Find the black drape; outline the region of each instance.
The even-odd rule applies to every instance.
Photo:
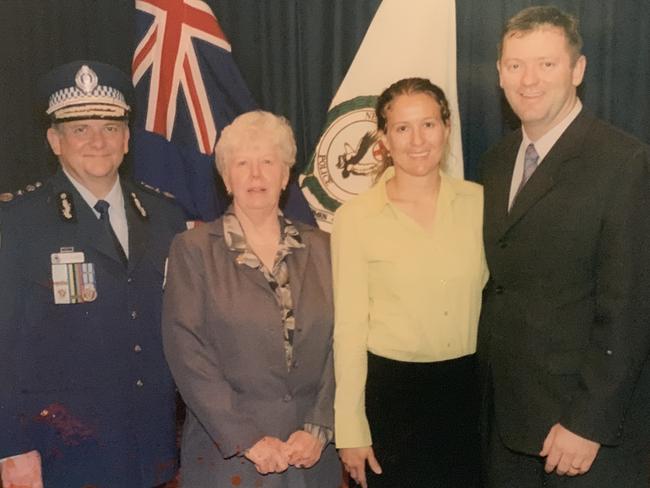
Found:
[[[578,15],[584,43],[583,53],[587,56],[587,68],[584,80],[579,92],[586,108],[650,144],[650,2],[630,0],[543,0],[534,2],[522,0],[457,0],[458,83],[466,177],[476,179],[478,160],[483,152],[517,122],[499,88],[496,67],[497,45],[503,24],[508,18],[525,7],[538,4],[551,4]]]
[[[301,167],[310,157],[325,122],[328,107],[354,56],[381,0],[291,0],[287,1],[259,0],[215,0],[210,2],[233,48],[233,56],[255,98],[263,108],[286,116],[293,123],[299,148],[298,163]]]
[[[219,19],[232,45],[234,58],[260,107],[288,116],[294,125],[299,145],[299,164],[305,164],[319,136],[330,101],[345,73],[381,0],[206,0]],[[36,79],[52,67],[74,59],[85,58],[108,62],[129,71],[133,42],[133,0],[1,0],[0,5],[0,59],[2,63],[0,85],[0,192],[13,191],[47,175],[49,170],[41,113],[43,109],[36,96]],[[630,0],[555,0],[554,4],[580,15],[588,65],[582,95],[588,109],[650,143],[650,2]],[[475,179],[480,154],[516,122],[503,100],[498,84],[495,66],[496,45],[503,22],[516,11],[535,2],[520,0],[457,0],[458,83],[466,175]]]
[[[96,59],[115,65],[129,73],[133,48],[133,26],[134,0],[1,0],[0,5],[0,61],[0,192],[14,191],[51,173],[53,168],[52,159],[45,138],[44,101],[39,101],[37,90],[38,78],[54,67],[75,59]]]

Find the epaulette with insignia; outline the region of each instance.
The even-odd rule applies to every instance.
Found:
[[[171,193],[161,190],[160,188],[154,187],[142,181],[139,181],[134,183],[137,188],[137,192],[128,192],[127,195],[132,206],[141,220],[147,220],[149,217],[149,210],[146,206],[146,200],[139,198],[138,193],[142,194],[145,193],[165,200],[169,200],[172,204],[180,207],[179,203]]]
[[[175,199],[175,197],[172,193],[159,189],[161,188],[154,187],[142,181],[137,182],[137,184],[140,187],[150,193],[163,196],[170,199]]]
[[[14,192],[10,192],[0,193],[0,203],[8,203],[16,200],[25,195],[31,194],[44,185],[40,181],[34,182],[36,183],[26,185],[24,189],[20,189]]]

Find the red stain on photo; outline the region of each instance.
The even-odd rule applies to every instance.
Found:
[[[75,446],[80,444],[84,441],[92,438],[94,434],[93,429],[70,412],[66,406],[58,403],[53,403],[44,408],[34,420],[38,422],[45,423],[49,425],[56,430],[65,444],[71,446]]]
[[[240,486],[242,482],[241,478],[239,475],[235,475],[231,477],[231,484],[234,486]]]
[[[168,460],[157,464],[155,468],[155,485],[158,485],[164,482],[168,479],[170,469],[174,469],[176,466],[176,459],[170,459]],[[172,488],[178,486],[177,479],[172,479],[165,484],[163,488]]]
[[[178,488],[181,486],[180,483],[178,476],[175,477],[175,478],[171,480],[167,483],[160,488]]]

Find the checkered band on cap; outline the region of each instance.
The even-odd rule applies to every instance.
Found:
[[[90,104],[100,104],[117,105],[128,112],[129,108],[122,93],[117,89],[110,87],[99,85],[90,93],[85,93],[77,87],[69,87],[58,91],[51,95],[49,99],[49,105],[46,113],[49,115],[62,108],[73,105]]]
[[[76,72],[74,82],[76,86],[66,86],[55,91],[49,97],[46,113],[56,120],[68,120],[78,118],[126,118],[130,109],[122,92],[115,87],[99,84],[98,74],[85,63]]]

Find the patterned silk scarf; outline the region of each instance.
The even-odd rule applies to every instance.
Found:
[[[280,308],[284,332],[285,361],[289,371],[293,361],[293,346],[295,326],[295,321],[288,269],[286,257],[291,254],[293,249],[305,247],[301,240],[300,234],[291,221],[286,219],[280,211],[278,215],[281,228],[281,236],[278,250],[271,271],[266,267],[248,245],[243,229],[233,211],[229,209],[223,217],[224,237],[226,244],[231,251],[240,253],[236,259],[239,264],[243,264],[258,270],[263,274],[275,296]]]

